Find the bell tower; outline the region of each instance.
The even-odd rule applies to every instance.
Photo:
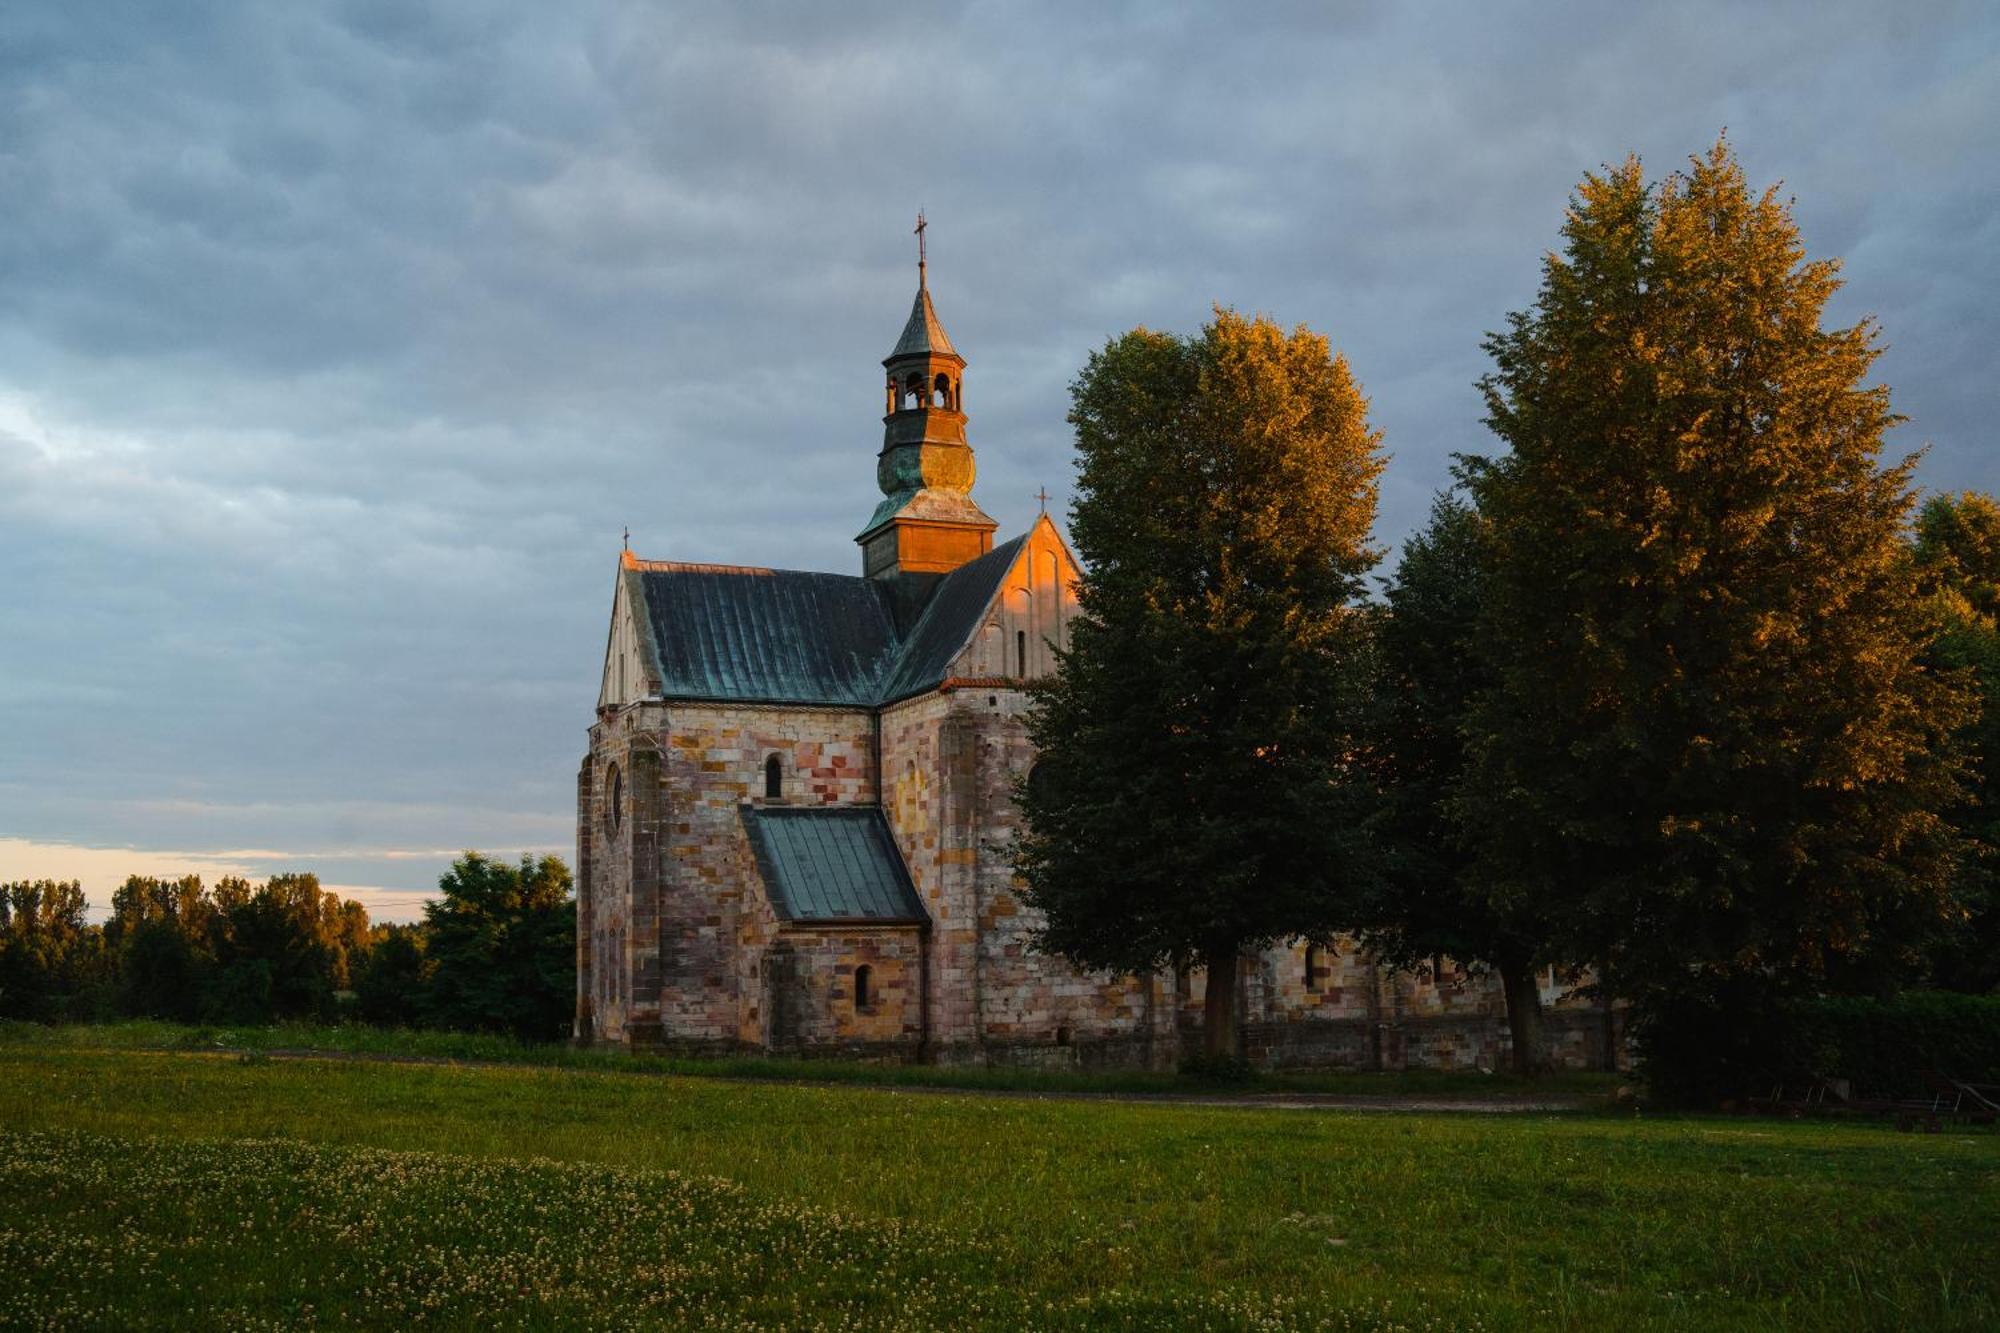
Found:
[[[865,576],[879,579],[928,576],[906,581],[927,583],[990,550],[996,525],[969,496],[975,475],[974,453],[967,442],[962,396],[963,358],[956,353],[934,310],[927,286],[924,218],[919,214],[916,231],[919,243],[919,285],[911,313],[896,347],[882,363],[887,371],[883,446],[878,456],[877,479],[884,496],[856,541],[862,547]]]

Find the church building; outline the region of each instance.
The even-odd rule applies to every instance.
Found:
[[[1051,671],[1076,613],[1077,564],[1048,515],[1004,542],[973,496],[976,463],[967,432],[965,367],[935,312],[920,251],[916,299],[885,366],[884,435],[875,470],[881,498],[857,534],[860,573],[843,574],[620,557],[596,717],[578,776],[578,1039],[636,1049],[862,1055],[954,1062],[1172,1066],[1199,1026],[1201,974],[1118,976],[1082,972],[1030,945],[1036,915],[1023,901],[1009,858],[1019,819],[1011,794],[1034,760],[1024,721],[1028,683]],[[1388,973],[1357,952],[1298,946],[1274,948],[1241,968],[1247,1050],[1266,1063],[1465,1064],[1499,1059],[1506,1031],[1493,985]],[[1551,1047],[1584,1061],[1597,1041],[1585,1022],[1574,1035],[1551,1013]]]

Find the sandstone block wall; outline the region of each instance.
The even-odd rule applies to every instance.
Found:
[[[1345,936],[1331,948],[1316,950],[1309,975],[1306,944],[1298,941],[1268,949],[1243,963],[1239,975],[1244,1054],[1252,1063],[1268,1067],[1502,1069],[1512,1053],[1504,997],[1497,975],[1442,958],[1416,970],[1383,967]],[[1574,995],[1583,978],[1543,973],[1540,986],[1550,1061],[1558,1067],[1580,1069],[1621,1067],[1626,1059],[1622,1020],[1597,1002]],[[1181,1033],[1184,1052],[1199,1050],[1204,977],[1198,968],[1181,981]]]
[[[1011,865],[1011,846],[1019,822],[1011,787],[1033,758],[1023,719],[1027,696],[1010,683],[972,682],[886,710],[881,734],[887,813],[921,899],[932,916],[932,1056],[945,1062],[1091,1064],[1110,1058],[1140,1064],[1172,1059],[1173,1003],[1158,981],[1087,974],[1031,948],[1030,936],[1040,917],[1022,901]]]
[[[873,800],[872,722],[866,712],[756,706],[683,704],[672,708],[663,783],[666,807],[661,926],[662,1038],[678,1045],[738,1045],[763,1026],[763,987],[756,983],[757,954],[776,924],[743,827],[740,806],[857,804]],[[781,796],[765,796],[766,760],[779,759]]]
[[[1202,972],[1134,978],[1087,974],[1032,948],[1038,916],[1023,900],[1010,861],[1019,820],[1011,788],[1032,762],[1024,692],[1006,680],[965,681],[885,710],[879,722],[865,710],[646,702],[603,711],[578,776],[579,1036],[623,1045],[889,1055],[951,1062],[1166,1066],[1199,1047]],[[1500,1067],[1508,1051],[1498,978],[1452,966],[1391,972],[1345,940],[1312,955],[1298,942],[1247,959],[1238,976],[1246,1055],[1269,1066]],[[878,743],[883,808],[930,920],[930,928],[811,928],[779,922],[770,906],[741,822],[742,805],[862,805],[876,801]],[[1552,1057],[1570,1067],[1598,1067],[1623,1048],[1619,1022],[1594,1004],[1569,998],[1571,981],[1547,976],[1543,987]],[[867,965],[875,985],[870,1005],[853,1005],[853,969]],[[784,778],[779,797],[765,796],[765,761],[776,755]]]
[[[774,1053],[917,1056],[922,1044],[923,967],[921,931],[914,927],[811,928],[794,926],[781,929],[759,955],[765,994],[763,1046]],[[869,970],[868,1001],[858,1003],[856,977],[862,966]]]

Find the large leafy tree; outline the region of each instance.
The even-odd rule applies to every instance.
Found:
[[[1931,496],[1921,508],[1916,527],[1915,558],[1943,623],[1930,657],[1942,669],[1963,671],[1978,685],[1979,711],[1962,735],[1973,758],[1965,798],[1953,818],[1971,846],[1956,876],[1954,909],[1931,953],[1931,981],[1943,987],[1979,992],[2000,990],[2000,504],[1984,493]]]
[[[466,852],[440,880],[442,898],[425,904],[425,1006],[428,1023],[445,1028],[506,1031],[525,1039],[554,1040],[566,1035],[574,1008],[575,908],[569,869],[552,855],[537,861],[524,855],[517,866],[493,860],[477,852]]]
[[[1501,978],[1510,1026],[1512,1067],[1520,1074],[1538,1073],[1546,1063],[1537,967],[1546,960],[1549,929],[1539,899],[1489,894],[1455,814],[1456,794],[1465,770],[1465,731],[1474,701],[1492,678],[1480,645],[1486,541],[1484,520],[1461,494],[1438,495],[1425,527],[1404,542],[1379,623],[1379,737],[1371,749],[1381,768],[1382,802],[1375,820],[1383,867],[1379,893],[1366,916],[1365,938],[1381,957],[1411,967],[1442,955],[1495,969]]]
[[[1912,503],[1910,458],[1884,465],[1882,435],[1895,422],[1886,388],[1867,382],[1877,351],[1875,326],[1822,327],[1838,265],[1805,257],[1787,202],[1750,188],[1725,142],[1652,188],[1635,160],[1583,179],[1533,305],[1486,342],[1496,368],[1483,382],[1491,426],[1509,450],[1470,477],[1492,543],[1482,636],[1496,675],[1474,712],[1463,806],[1480,853],[1479,869],[1499,898],[1556,905],[1568,952],[1604,965],[1607,982],[1653,1014],[1678,997],[1739,1002],[1790,986],[1873,985],[1935,918],[1951,884],[1957,839],[1941,813],[1957,799],[1951,736],[1969,717],[1960,683],[1924,666],[1935,618],[1917,591],[1903,533]]]
[[[1029,901],[1046,915],[1040,944],[1085,966],[1138,973],[1168,964],[1205,967],[1205,1050],[1214,1057],[1235,1052],[1237,960],[1243,951],[1288,936],[1324,937],[1350,922],[1368,870],[1358,834],[1367,797],[1355,745],[1366,690],[1368,629],[1354,602],[1377,555],[1368,545],[1382,460],[1359,387],[1323,336],[1222,310],[1193,338],[1137,329],[1092,355],[1072,389],[1079,464],[1071,530],[1086,571],[1070,645],[1029,722],[1040,760],[1020,794],[1027,827],[1016,854]]]

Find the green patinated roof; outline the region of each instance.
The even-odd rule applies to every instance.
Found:
[[[743,806],[740,811],[771,905],[782,920],[797,922],[870,920],[886,922],[924,923],[928,919],[883,816],[877,807],[800,808]]]
[[[920,284],[909,319],[894,349],[884,363],[908,357],[934,355],[958,357],[937,316],[926,286]]]
[[[918,694],[941,683],[955,658],[978,630],[985,612],[999,591],[1001,583],[1027,538],[1024,533],[944,576],[931,593],[877,693],[884,705]]]
[[[757,568],[641,561],[638,572],[644,612],[642,629],[650,632],[660,671],[662,695],[669,698],[801,703],[845,707],[871,706],[897,647],[890,590],[878,582],[855,576]]]
[[[906,637],[898,634],[893,612],[893,590],[886,582],[852,575],[631,560],[640,630],[659,673],[661,698],[682,700],[805,704],[845,708],[872,708],[915,695],[942,683],[953,659],[972,637],[1025,539],[1023,534],[939,579]]]

